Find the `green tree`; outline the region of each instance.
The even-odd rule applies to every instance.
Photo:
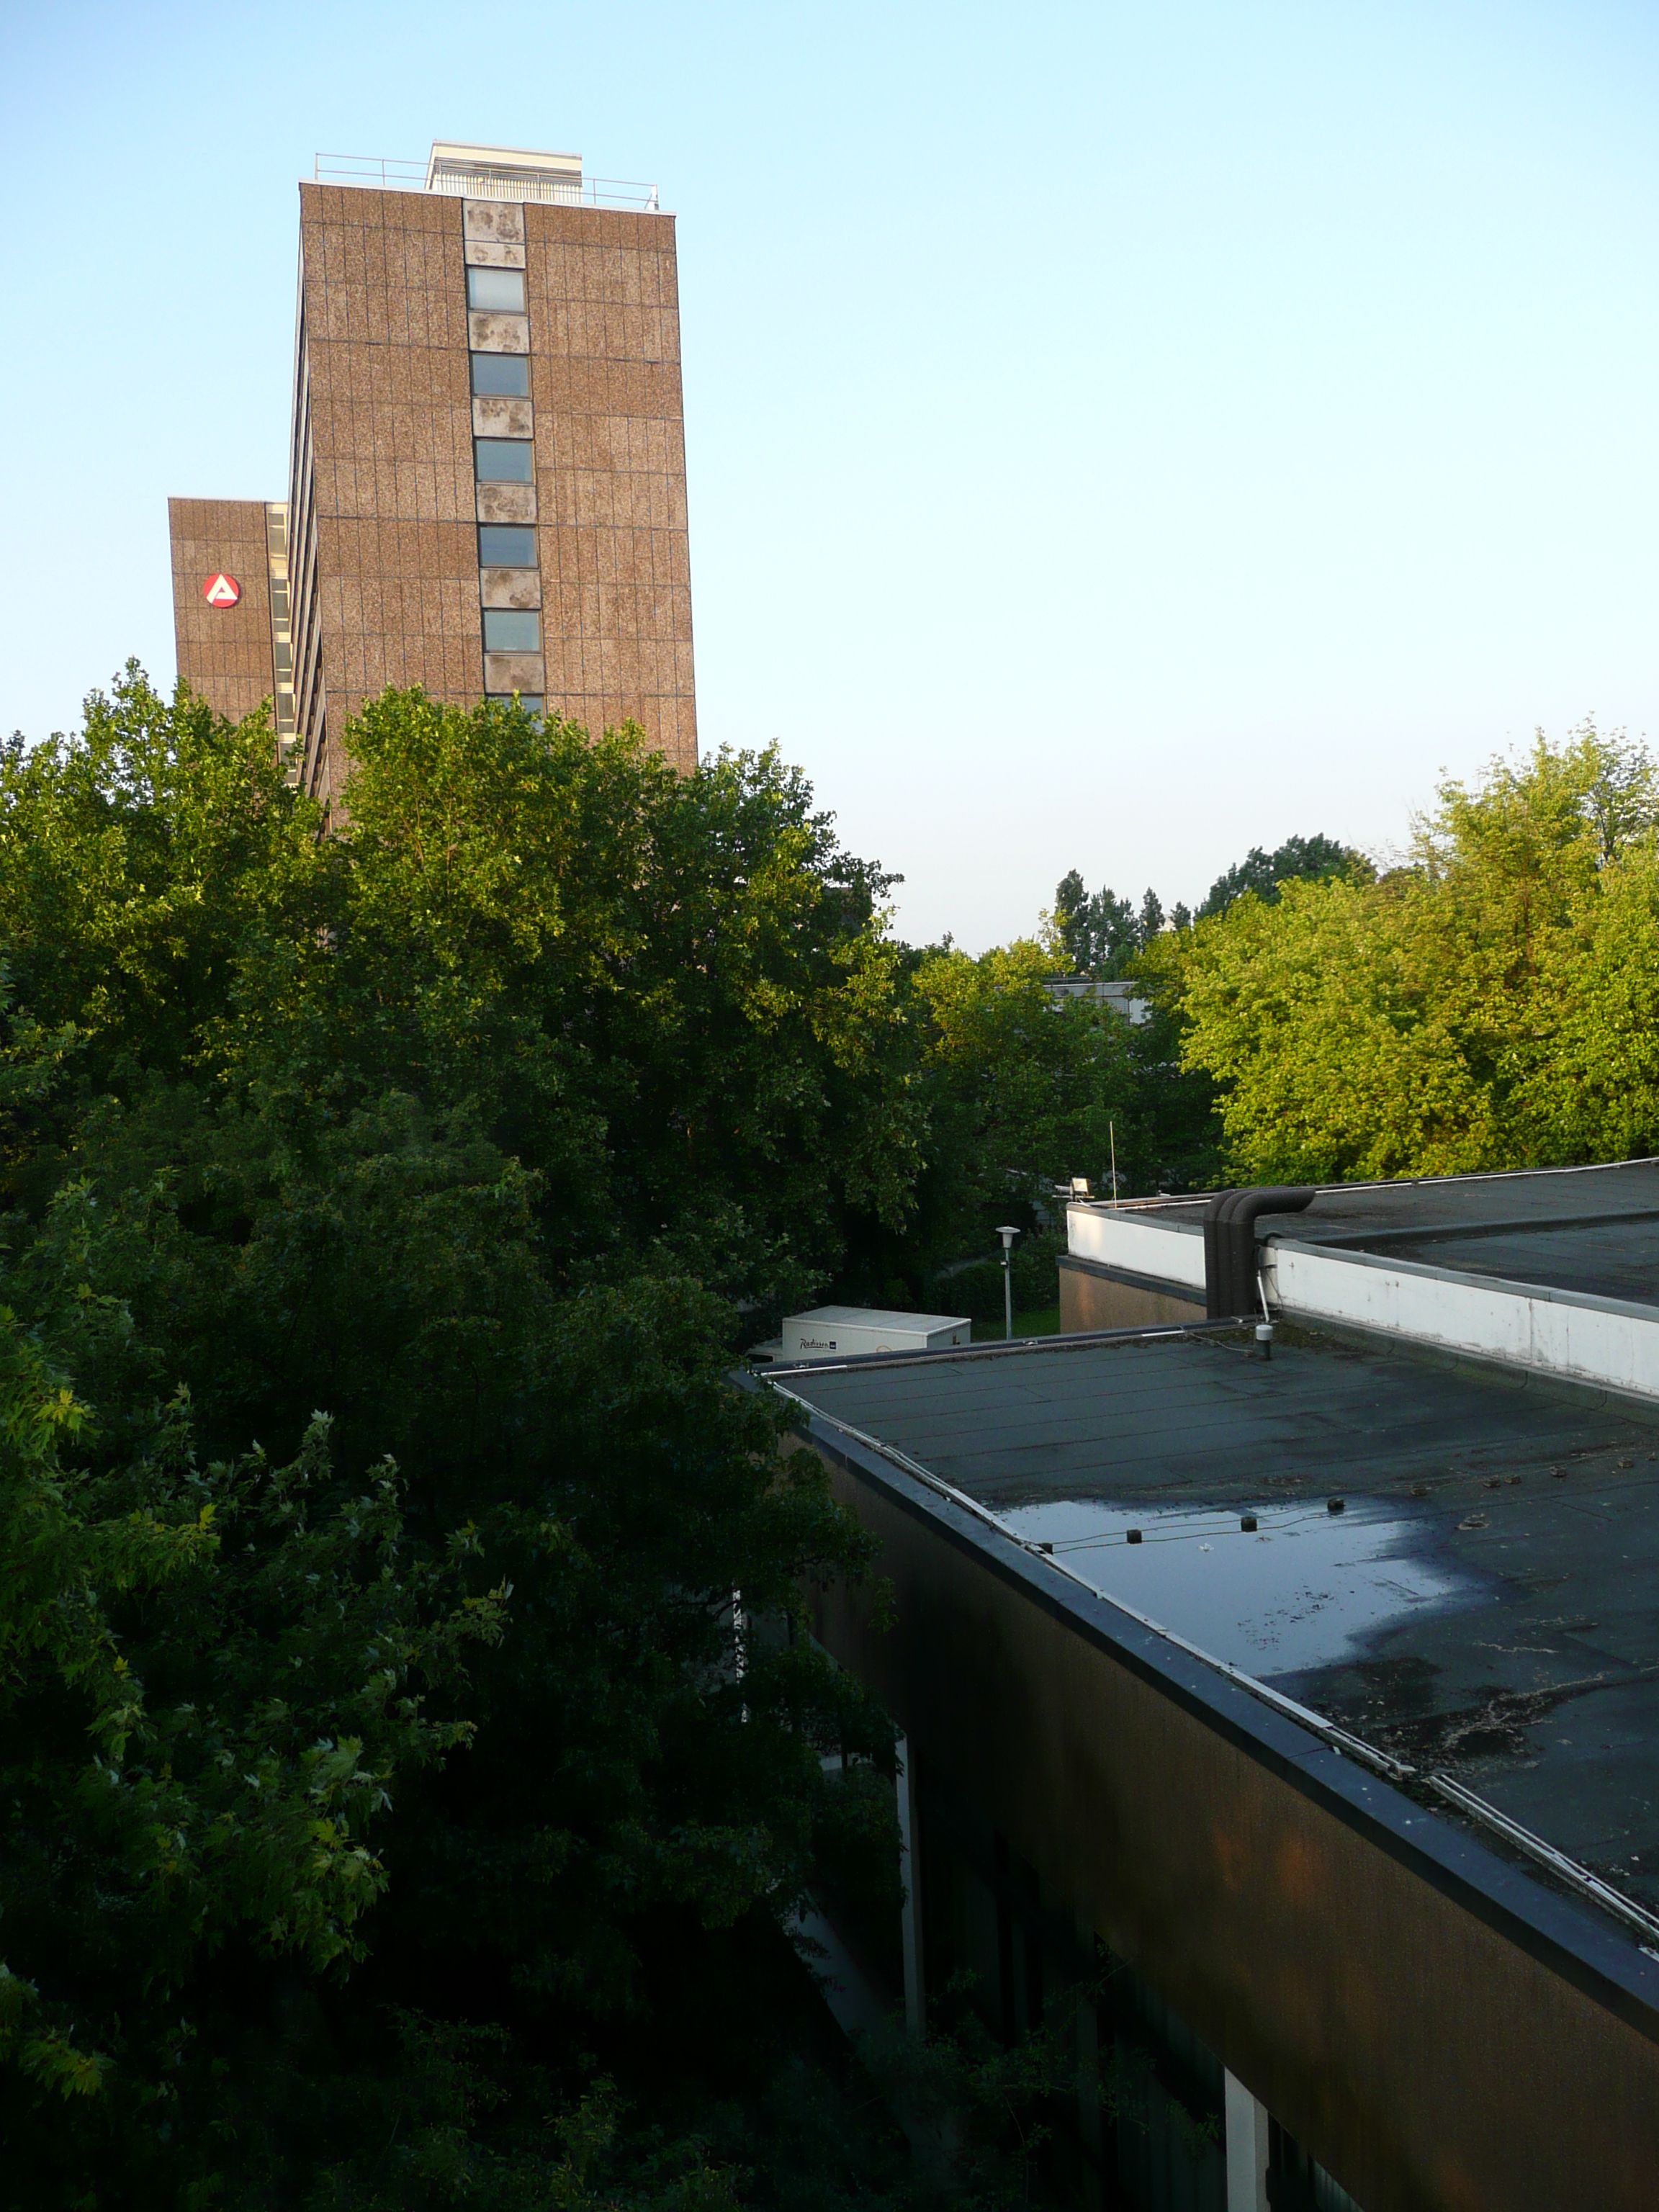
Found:
[[[1171,928],[1156,936],[1133,962],[1131,978],[1146,1008],[1144,1017],[1130,1029],[1127,1047],[1133,1073],[1134,1115],[1131,1121],[1132,1141],[1127,1152],[1119,1147],[1119,1167],[1128,1174],[1127,1194],[1188,1191],[1212,1187],[1222,1180],[1222,1129],[1216,1109],[1216,1083],[1205,1069],[1183,1060],[1183,1024],[1177,981],[1187,931]]]
[[[1146,890],[1139,910],[1106,889],[1091,894],[1074,868],[1057,884],[1048,927],[1054,949],[1071,971],[1100,978],[1131,978],[1144,996],[1146,1013],[1127,1040],[1132,1077],[1119,1122],[1119,1175],[1127,1175],[1130,1190],[1200,1190],[1220,1180],[1224,1167],[1215,1085],[1199,1059],[1183,1056],[1183,976],[1191,913],[1178,902],[1167,913],[1157,891]],[[1199,915],[1223,914],[1246,890],[1271,905],[1289,880],[1345,880],[1368,884],[1375,875],[1369,860],[1327,836],[1293,836],[1270,854],[1257,846],[1213,884]]]
[[[1204,1060],[1184,1050],[1187,1017],[1183,994],[1192,915],[1180,902],[1167,912],[1155,891],[1147,890],[1139,910],[1106,888],[1090,895],[1079,872],[1073,870],[1057,885],[1050,926],[1056,951],[1073,972],[1133,981],[1148,1010],[1127,1042],[1133,1077],[1120,1126],[1119,1166],[1133,1192],[1206,1188],[1224,1179],[1224,1142],[1214,1081]],[[1216,881],[1199,912],[1203,920],[1224,914],[1247,892],[1267,905],[1279,899],[1281,886],[1297,880],[1370,882],[1376,873],[1364,856],[1322,836],[1291,837],[1271,854],[1257,847]],[[1607,803],[1613,811],[1632,802],[1609,788]]]
[[[1050,923],[1055,948],[1072,972],[1104,979],[1121,977],[1127,972],[1134,958],[1166,925],[1163,903],[1150,887],[1145,893],[1139,913],[1129,900],[1118,897],[1108,886],[1090,895],[1079,872],[1073,869],[1057,884]],[[1177,927],[1187,920],[1185,908],[1176,907],[1174,918]]]
[[[1494,761],[1478,788],[1443,784],[1435,813],[1419,824],[1407,863],[1371,883],[1346,875],[1284,883],[1276,904],[1247,890],[1168,957],[1164,986],[1184,1024],[1183,1060],[1216,1081],[1232,1169],[1249,1180],[1330,1180],[1556,1164],[1651,1151],[1659,1137],[1658,878],[1655,871],[1653,768],[1643,749],[1585,726],[1558,747],[1539,738],[1524,762]]]
[[[988,1249],[995,1224],[1006,1219],[1028,1229],[1051,1199],[1054,1181],[1078,1175],[1105,1182],[1115,1125],[1118,1149],[1127,1158],[1135,1143],[1135,1085],[1127,1024],[1116,1011],[1084,999],[1055,1003],[1046,985],[1054,963],[1048,947],[1023,939],[975,958],[951,947],[922,956],[911,980],[919,1028],[920,1064],[916,1080],[926,1117],[926,1167],[918,1187],[918,1234],[931,1265]]]
[[[233,726],[130,673],[76,733],[0,759],[0,947],[10,977],[0,1042],[8,1383],[3,1542],[13,1662],[0,1711],[7,1827],[0,1889],[8,2153],[40,2205],[298,2199],[376,2110],[400,2113],[437,2163],[394,2176],[397,2202],[440,2201],[484,2133],[582,2111],[605,2065],[684,2106],[700,2057],[665,2057],[648,2027],[680,1985],[725,1971],[709,1948],[787,1912],[842,1815],[822,1765],[829,1748],[890,1760],[890,1729],[792,1627],[804,1580],[862,1571],[865,1543],[769,1407],[726,1386],[730,1346],[762,1313],[825,1283],[860,1224],[904,1228],[922,1140],[900,957],[884,933],[881,875],[841,854],[804,785],[773,757],[726,757],[677,779],[627,730],[600,739],[493,704],[468,714],[387,694],[350,731],[349,835],[324,841],[315,810],[276,775],[264,720]]]
[[[1224,914],[1246,890],[1269,904],[1279,896],[1281,886],[1290,881],[1326,881],[1339,878],[1357,882],[1372,881],[1376,872],[1365,856],[1318,833],[1310,837],[1292,836],[1270,854],[1257,846],[1217,879],[1197,911],[1200,919]]]
[[[1093,949],[1089,912],[1089,896],[1081,872],[1073,868],[1061,878],[1055,890],[1052,921],[1057,945],[1073,973],[1085,973],[1092,964]]]
[[[222,2053],[226,2008],[204,1989],[234,1959],[256,1977],[278,1960],[320,1978],[359,1960],[388,1871],[375,1847],[398,1792],[413,1772],[470,1740],[473,1725],[453,1714],[467,1649],[500,1636],[502,1591],[465,1592],[459,1561],[477,1543],[466,1532],[431,1558],[408,1544],[398,1471],[385,1464],[352,1496],[333,1483],[325,1419],[313,1419],[290,1466],[274,1469],[257,1449],[234,1463],[197,1464],[186,1393],[150,1411],[137,1458],[111,1464],[98,1455],[90,1415],[10,1312],[0,1312],[0,1625],[6,1659],[0,1707],[0,1787],[8,1811],[3,1887],[7,1962],[0,1970],[0,2112],[31,2203],[80,2202],[88,2182],[115,2201],[166,2200],[181,2170],[172,2143],[189,2136],[182,2172],[211,2165],[236,2092]]]

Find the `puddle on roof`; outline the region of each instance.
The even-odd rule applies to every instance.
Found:
[[[1447,1561],[1424,1557],[1425,1524],[1354,1500],[1335,1516],[1322,1505],[1257,1509],[1257,1532],[1242,1532],[1240,1511],[1118,1507],[1084,1500],[1047,1503],[1004,1512],[1000,1517],[1022,1538],[1047,1543],[1088,1582],[1243,1670],[1262,1678],[1327,1666],[1354,1656],[1374,1632],[1478,1596],[1475,1579]],[[1143,1531],[1138,1546],[1124,1540],[1132,1527]]]

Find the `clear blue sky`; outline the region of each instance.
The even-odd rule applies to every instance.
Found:
[[[1398,842],[1437,776],[1585,716],[1659,736],[1659,15],[1640,6],[1441,4],[739,7],[379,4],[152,5],[13,10],[0,92],[8,204],[0,341],[0,728],[60,728],[130,653],[172,680],[166,496],[283,495],[299,179],[319,149],[422,157],[434,135],[581,151],[591,173],[658,182],[679,224],[699,711],[705,744],[780,744],[810,775],[850,844],[904,872],[900,928],[979,947],[1030,927],[1061,872],[1191,901],[1248,846],[1318,830],[1371,848]]]

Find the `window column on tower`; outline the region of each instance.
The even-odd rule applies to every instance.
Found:
[[[486,696],[518,696],[533,712],[542,712],[545,687],[541,582],[538,550],[533,410],[529,380],[530,331],[526,294],[524,210],[514,203],[467,200],[463,210],[483,641],[483,688]]]
[[[273,709],[279,762],[287,771],[289,781],[298,782],[299,765],[292,757],[297,747],[288,552],[288,507],[285,502],[266,503],[265,514],[274,685]]]

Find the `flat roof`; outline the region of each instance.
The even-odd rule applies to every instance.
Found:
[[[830,1304],[787,1316],[785,1322],[811,1322],[914,1334],[966,1324],[970,1316],[940,1313],[926,1313]]]
[[[928,1470],[1111,1597],[1412,1767],[1447,1776],[1650,1911],[1659,1912],[1659,1413],[1577,1387],[1462,1364],[1408,1347],[1281,1323],[1271,1360],[1260,1357],[1249,1328],[1164,1333],[858,1361],[781,1371],[777,1379],[812,1407]]]
[[[1589,1167],[1321,1187],[1310,1207],[1300,1213],[1264,1214],[1258,1223],[1261,1236],[1335,1249],[1350,1249],[1495,1279],[1659,1306],[1659,1159]],[[1199,1236],[1212,1194],[1121,1208],[1126,1217],[1159,1228]]]

